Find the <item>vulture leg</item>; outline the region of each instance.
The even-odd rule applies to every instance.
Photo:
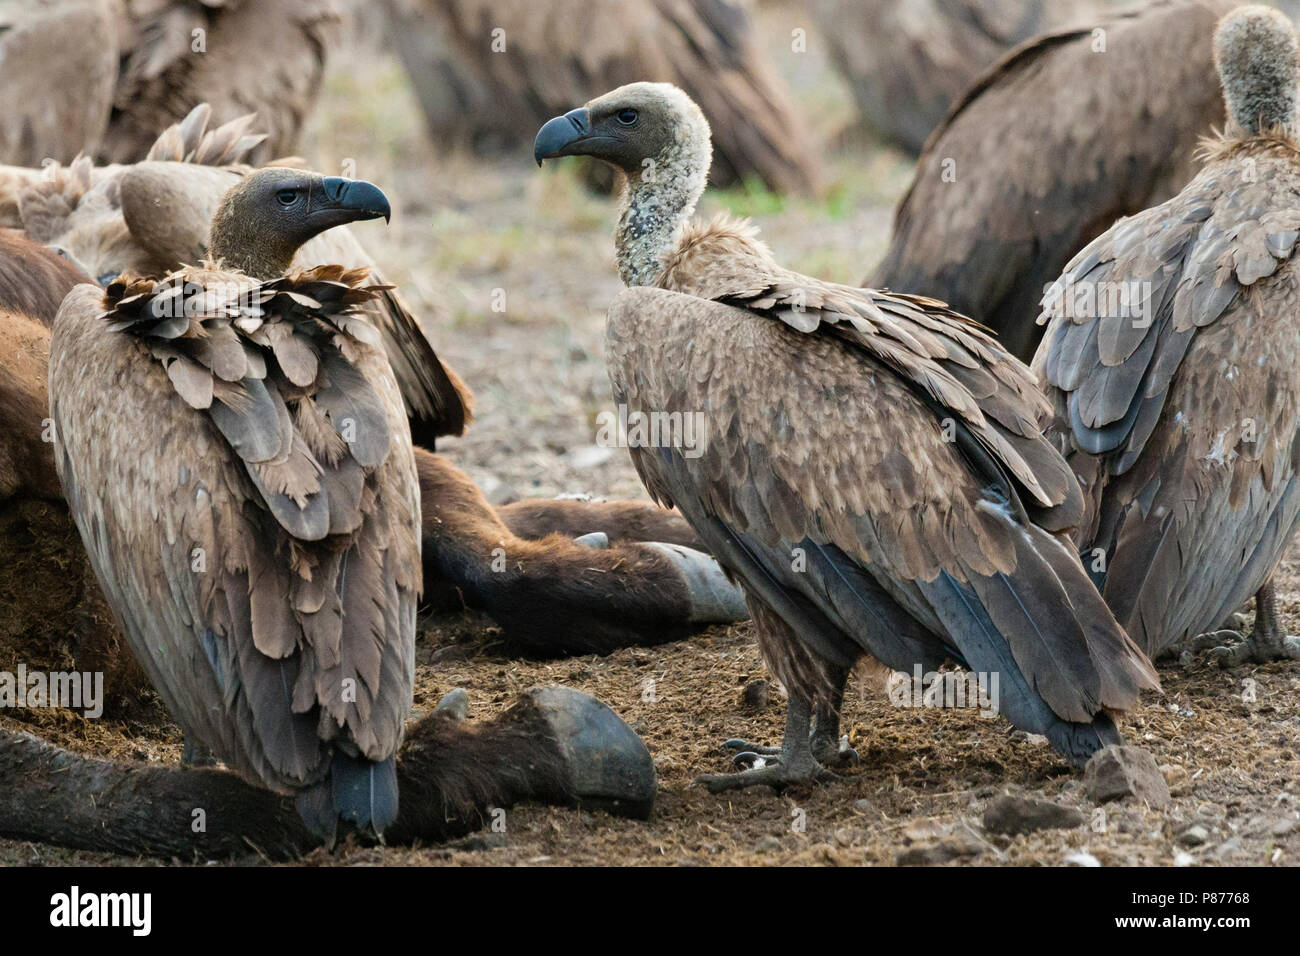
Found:
[[[848,669],[828,666],[827,671],[833,688],[831,699],[816,704],[810,738],[810,748],[819,765],[828,766],[856,763],[858,759],[857,751],[847,745],[847,740],[842,741],[840,734],[840,711],[847,682],[850,673]],[[782,753],[782,748],[759,744],[733,738],[724,743],[725,748],[737,751],[736,762],[752,763],[750,756],[764,757],[777,756]]]
[[[767,785],[779,791],[788,785],[812,781],[834,780],[838,778],[820,766],[813,754],[810,737],[811,708],[809,702],[792,693],[789,699],[784,739],[779,755],[769,760],[762,760],[758,766],[732,774],[706,774],[696,778],[696,783],[713,793],[759,785]]]
[[[499,517],[470,479],[440,456],[417,450],[416,458],[421,487],[425,589],[428,594],[438,582],[453,589],[464,603],[487,611],[502,627],[508,641],[540,654],[607,653],[622,647],[679,640],[710,624],[746,619],[743,598],[708,555],[670,542],[627,543],[593,548],[556,533],[537,541],[518,537]]]
[[[218,762],[211,752],[194,739],[185,736],[183,743],[181,761],[182,767],[191,768],[215,766]]]
[[[833,689],[831,697],[828,701],[819,702],[815,710],[811,741],[812,752],[820,764],[827,766],[856,763],[859,757],[856,751],[847,745],[847,739],[840,739],[840,713],[850,670],[836,666],[827,666]]]
[[[1274,585],[1270,578],[1256,594],[1256,619],[1254,629],[1250,636],[1240,643],[1232,647],[1222,646],[1211,650],[1210,657],[1222,666],[1234,666],[1250,663],[1265,663],[1282,660],[1300,660],[1300,638],[1286,634],[1282,627],[1277,609]]]

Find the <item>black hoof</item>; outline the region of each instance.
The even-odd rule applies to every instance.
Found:
[[[657,778],[652,757],[645,745],[632,729],[607,706],[594,697],[566,687],[549,686],[532,690],[527,695],[536,706],[554,734],[570,771],[574,791],[582,805],[605,809],[612,813],[644,819],[651,814],[657,790]]]

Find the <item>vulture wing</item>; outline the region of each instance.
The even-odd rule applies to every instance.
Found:
[[[1295,482],[1300,385],[1293,360],[1300,342],[1295,320],[1293,255],[1300,230],[1300,187],[1291,165],[1264,157],[1248,159],[1254,174],[1235,164],[1211,164],[1178,197],[1115,225],[1076,256],[1044,298],[1042,321],[1051,321],[1034,363],[1054,402],[1052,429],[1085,485],[1086,511],[1079,543],[1105,556],[1104,594],[1117,617],[1149,653],[1215,626],[1259,589],[1276,565],[1300,514],[1300,486]]]
[[[131,646],[181,727],[245,777],[282,792],[308,786],[326,775],[334,748],[379,763],[393,758],[412,699],[415,608],[420,587],[419,494],[402,403],[372,327],[357,309],[377,292],[360,286],[366,273],[335,267],[310,270],[260,284],[236,274],[186,271],[162,279],[119,281],[107,290],[81,285],[68,296],[54,326],[50,371],[51,406],[59,441],[56,460],[66,495],[94,568]]]
[[[684,89],[703,109],[713,127],[712,183],[725,186],[756,177],[774,191],[814,191],[820,177],[805,125],[778,77],[765,66],[755,47],[749,13],[741,0],[648,0],[638,3],[607,0],[387,0],[394,21],[393,40],[407,68],[436,142],[515,146],[548,118],[623,84],[643,80],[671,81]]]
[[[1018,47],[976,82],[926,143],[912,185],[897,209],[890,249],[866,284],[878,288],[903,288],[938,297],[992,328],[1010,351],[1028,362],[1040,332],[1032,323],[1041,291],[1054,280],[1074,253],[1118,219],[1170,197],[1192,178],[1196,141],[1225,116],[1212,58],[1212,38],[1217,19],[1235,5],[1231,0],[1162,0],[1087,28],[1053,32]]]
[[[972,669],[1000,674],[1003,712],[1019,725],[1048,735],[1061,752],[1078,761],[1118,737],[1101,710],[1132,707],[1141,688],[1156,686],[1155,674],[1113,620],[1070,548],[1026,517],[1020,490],[1030,488],[1048,502],[1069,492],[1056,486],[1065,467],[1041,435],[1025,439],[1037,451],[1023,454],[979,436],[993,432],[969,389],[924,370],[900,370],[909,347],[883,331],[875,344],[834,324],[818,334],[774,320],[770,294],[753,289],[754,306],[740,309],[660,290],[628,289],[613,303],[607,327],[607,351],[615,396],[630,416],[665,412],[700,418],[695,446],[662,440],[652,447],[632,447],[635,466],[654,498],[677,507],[754,601],[782,616],[809,656],[844,665],[861,650],[900,670],[952,656]],[[990,341],[918,300],[899,300],[921,316],[899,322],[901,330],[967,357]],[[994,361],[983,366],[983,386],[1008,404],[1007,419],[1030,423],[1035,409],[1001,381]]]
[[[664,287],[741,307],[777,319],[803,334],[823,330],[867,352],[951,419],[950,431],[971,447],[968,453],[990,455],[1020,489],[1038,521],[1054,531],[1073,527],[1080,515],[1082,503],[1076,483],[1058,454],[1043,441],[1038,424],[1049,408],[1027,367],[1010,357],[987,331],[934,299],[833,284],[777,267],[748,233],[748,227],[721,219],[696,230],[702,245],[720,252],[706,268],[693,268],[695,237],[689,234],[659,283]]]
[[[437,437],[462,434],[472,419],[472,393],[455,372],[439,359],[419,323],[395,288],[386,287],[379,297],[367,306],[369,317],[381,334],[383,346],[407,406],[413,443],[433,450]],[[352,234],[346,228],[323,232],[303,246],[297,257],[299,265],[310,266],[318,263],[341,262],[369,268],[373,279],[384,286],[382,273]]]

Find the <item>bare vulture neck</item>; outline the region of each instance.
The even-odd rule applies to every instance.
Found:
[[[655,284],[663,269],[662,258],[677,247],[682,233],[704,191],[711,160],[711,143],[706,135],[686,138],[661,153],[659,157],[640,171],[629,176],[623,208],[615,236],[618,268],[623,282],[629,286],[646,286]]]
[[[256,279],[269,280],[285,275],[291,267],[298,245],[249,217],[236,216],[223,205],[213,219],[209,236],[208,257],[230,269],[236,270]]]
[[[1229,117],[1238,135],[1253,136],[1280,128],[1289,136],[1296,133],[1297,79],[1297,41],[1292,25],[1282,14],[1269,8],[1247,7],[1233,13],[1223,20],[1216,34],[1215,57]]]

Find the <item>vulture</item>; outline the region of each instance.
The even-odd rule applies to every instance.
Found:
[[[0,0],[0,87],[6,98],[0,116],[0,164],[39,167],[46,161],[71,162],[81,151],[96,151],[106,131],[118,70],[117,28],[122,12],[120,0]]]
[[[83,284],[68,294],[53,323],[49,375],[50,413],[57,434],[56,465],[63,490],[100,585],[133,652],[186,736],[250,783],[295,797],[305,824],[329,842],[340,820],[380,837],[397,812],[396,753],[413,696],[415,615],[420,586],[419,490],[404,407],[377,330],[360,306],[382,293],[367,283],[367,271],[335,265],[293,268],[299,246],[340,223],[390,216],[388,201],[375,185],[273,166],[243,177],[224,196],[212,220],[207,263],[158,278],[119,277],[106,288]]]
[[[714,185],[725,186],[755,180],[778,192],[815,192],[822,178],[805,124],[780,78],[764,63],[757,47],[747,0],[485,0],[387,0],[393,42],[406,67],[426,117],[432,139],[439,144],[456,143],[481,150],[523,147],[520,130],[532,129],[553,114],[617,85],[648,77],[676,82],[696,97],[715,119]]]
[[[22,182],[17,195],[19,221],[28,234],[57,249],[103,285],[119,274],[163,275],[183,263],[200,261],[207,253],[208,226],[225,192],[252,170],[251,157],[266,141],[266,134],[253,131],[255,115],[245,115],[217,126],[209,105],[200,103],[180,122],[166,128],[138,163],[97,167],[86,156],[52,173]],[[381,293],[363,306],[380,332],[410,414],[413,440],[431,448],[439,436],[461,434],[473,415],[470,390],[438,358],[403,299],[384,283],[381,271],[345,227],[310,238],[298,252],[295,264],[302,267],[333,263],[368,268]]]
[[[865,285],[913,290],[941,299],[995,331],[1008,351],[1029,362],[1042,331],[1034,323],[1043,289],[1058,277],[1071,256],[1115,221],[1175,195],[1195,173],[1194,153],[1198,139],[1223,122],[1223,103],[1213,76],[1212,39],[1215,22],[1235,5],[1231,0],[1159,0],[1086,26],[1048,33],[1019,46],[978,79],[929,138],[910,187],[896,210],[890,247]]]
[[[120,25],[121,51],[107,130],[96,155],[106,162],[131,163],[144,157],[159,134],[201,102],[209,104],[218,123],[256,112],[268,136],[251,153],[251,161],[259,163],[291,153],[321,87],[327,52],[339,29],[338,0],[125,0],[125,18]]]
[[[1109,0],[1072,0],[1067,4],[1028,0],[813,0],[810,11],[837,68],[849,84],[861,118],[881,136],[913,155],[919,154],[930,132],[943,120],[949,108],[984,71],[1017,44],[1064,23],[1084,20],[1108,4]]]
[[[1044,296],[1042,316],[1048,327],[1033,364],[1053,406],[1050,429],[1081,481],[1086,502],[1079,543],[1109,606],[1134,640],[1152,656],[1181,640],[1208,633],[1252,595],[1256,595],[1256,625],[1249,640],[1213,653],[1230,664],[1300,657],[1300,641],[1282,632],[1270,580],[1300,519],[1299,439],[1300,399],[1297,238],[1300,234],[1300,142],[1296,142],[1297,39],[1289,19],[1271,8],[1256,6],[1236,10],[1223,20],[1214,37],[1214,55],[1229,115],[1225,132],[1204,145],[1205,166],[1177,196],[1110,227],[1078,254]],[[1226,639],[1221,631],[1201,644]]]
[[[1065,462],[1036,426],[1047,407],[1028,370],[974,323],[927,297],[851,288],[782,269],[748,224],[723,217],[706,224],[690,221],[710,165],[710,128],[697,104],[671,84],[637,83],[614,90],[543,125],[535,139],[535,159],[587,154],[614,165],[628,182],[615,238],[617,266],[627,287],[608,310],[606,349],[614,397],[630,416],[700,416],[704,447],[691,453],[670,438],[632,448],[634,466],[653,499],[676,506],[745,593],[765,661],[790,693],[785,736],[776,764],[701,780],[711,790],[762,782],[778,786],[823,775],[819,762],[838,737],[838,703],[849,668],[866,655],[896,670],[934,669],[948,658],[975,672],[1000,674],[1001,711],[1020,727],[1043,735],[1074,765],[1121,739],[1110,714],[1133,707],[1142,689],[1159,686],[1153,668],[1111,616],[1069,545],[1054,534],[1072,527],[1081,508],[1081,493]]]

